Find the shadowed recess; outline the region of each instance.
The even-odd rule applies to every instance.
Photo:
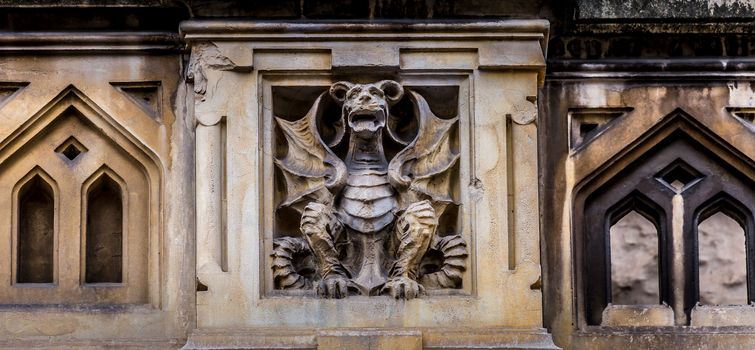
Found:
[[[53,283],[54,273],[54,205],[52,188],[42,178],[37,175],[24,185],[19,193],[18,240],[17,283]]]
[[[123,207],[120,186],[107,175],[102,175],[92,186],[88,194],[87,208],[86,255],[86,283],[119,283],[123,281],[122,276],[123,217]]]

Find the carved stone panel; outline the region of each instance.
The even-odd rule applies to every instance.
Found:
[[[99,130],[117,131],[84,100],[85,94],[70,86],[52,100],[47,110],[31,118],[31,125],[18,133],[0,153],[0,185],[8,195],[0,200],[5,212],[0,219],[0,224],[8,229],[11,245],[1,247],[13,257],[9,268],[0,272],[12,283],[0,289],[0,300],[5,303],[34,304],[149,304],[149,235],[150,231],[149,214],[149,175],[157,176],[157,168],[135,145],[119,143]]]
[[[454,115],[443,118],[436,116],[421,93],[392,80],[363,84],[343,81],[335,83],[319,95],[306,115],[294,121],[276,117],[276,188],[284,189],[276,193],[279,208],[276,212],[277,232],[274,242],[272,269],[276,289],[315,289],[320,297],[343,298],[350,294],[365,295],[389,295],[395,298],[411,299],[425,294],[426,289],[460,288],[468,254],[465,239],[455,228],[459,218],[459,162],[458,117]],[[300,217],[298,227],[284,224]]]
[[[34,43],[12,36],[3,36],[0,78],[0,206],[0,322],[0,347],[17,348],[59,347],[64,348],[88,348],[104,346],[143,348],[172,348],[185,337],[194,283],[191,251],[186,251],[191,226],[193,171],[190,166],[194,152],[190,126],[175,115],[173,107],[182,102],[178,82],[179,61],[168,36],[153,33],[148,37],[87,32],[65,34],[65,38],[47,33],[36,33]]]
[[[681,80],[650,69],[625,77],[622,72],[603,72],[599,79],[582,72],[558,72],[570,78],[556,79],[545,89],[543,110],[550,135],[544,141],[541,156],[543,180],[546,184],[543,225],[549,228],[545,254],[549,259],[549,287],[545,299],[551,311],[546,317],[560,343],[569,348],[601,349],[612,347],[702,345],[736,344],[740,347],[752,347],[750,321],[755,313],[750,305],[753,297],[753,254],[755,225],[755,174],[752,124],[742,115],[752,108],[753,89],[749,81],[713,79],[707,72],[693,72]],[[703,224],[714,217],[730,219],[730,225],[718,225],[716,231]],[[706,332],[709,327],[729,327],[742,337]],[[735,297],[722,296],[735,286],[742,291]],[[718,288],[717,299],[709,294]],[[574,264],[559,264],[573,258]],[[628,219],[635,228],[627,230]]]
[[[389,24],[237,23],[194,21],[183,24],[185,38],[192,48],[190,71],[194,84],[197,154],[197,329],[189,339],[188,348],[235,346],[259,347],[292,342],[303,348],[385,339],[389,343],[406,337],[416,344],[462,348],[472,345],[554,347],[541,325],[536,146],[536,96],[543,65],[542,39],[545,28],[540,21],[480,23],[459,27],[436,23],[418,27]],[[365,332],[351,336],[337,330],[343,327],[358,327]],[[461,323],[470,329],[468,338],[451,331]],[[270,330],[290,329],[284,336]],[[484,335],[496,333],[495,340]]]

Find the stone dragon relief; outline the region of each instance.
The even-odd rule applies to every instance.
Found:
[[[440,218],[449,206],[458,204],[454,187],[459,154],[454,132],[459,118],[444,119],[437,117],[420,94],[409,90],[405,97],[403,87],[395,81],[386,80],[368,84],[337,82],[319,96],[307,114],[295,122],[275,117],[284,151],[278,152],[274,160],[285,188],[279,208],[292,209],[300,215],[299,232],[274,239],[272,268],[275,289],[315,289],[318,296],[326,298],[344,298],[350,295],[388,295],[398,299],[411,299],[426,294],[426,289],[460,288],[468,254],[466,243],[460,234],[438,235]],[[388,110],[403,98],[408,98],[412,106],[412,132],[408,138],[390,121],[395,119]],[[340,118],[328,125],[321,105],[329,97],[342,107]],[[345,156],[338,157],[333,149],[348,136],[348,145]],[[385,150],[386,137],[400,146],[392,158]],[[327,142],[320,134],[326,126],[332,135]]]

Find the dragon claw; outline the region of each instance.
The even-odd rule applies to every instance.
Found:
[[[387,294],[396,299],[408,299],[406,300],[417,298],[425,294],[425,288],[420,284],[418,282],[407,277],[394,277],[387,282],[381,290],[381,294]]]
[[[338,299],[346,298],[348,295],[348,287],[350,283],[349,279],[338,275],[333,276],[325,277],[319,283],[317,287],[317,294],[323,298]]]

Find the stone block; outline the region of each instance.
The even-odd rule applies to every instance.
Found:
[[[700,327],[731,327],[733,326],[748,327],[755,323],[755,307],[752,305],[701,305],[697,304],[691,311],[691,326]]]
[[[391,350],[395,349],[416,350],[422,350],[422,334],[418,331],[394,330],[356,330],[347,330],[320,332],[317,338],[318,345],[317,350],[338,350],[342,349],[365,350]]]
[[[673,326],[674,322],[674,312],[669,306],[665,305],[609,305],[603,312],[603,320],[601,325],[619,327],[623,326],[642,327],[654,327]]]
[[[337,47],[332,49],[332,69],[339,71],[362,71],[366,70],[378,72],[388,70],[396,70],[399,66],[399,49],[395,46],[376,43],[374,44],[356,44],[345,47]]]

